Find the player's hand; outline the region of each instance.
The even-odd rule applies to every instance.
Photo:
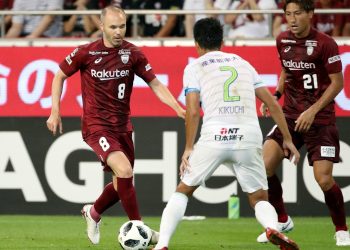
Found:
[[[190,150],[185,150],[182,156],[180,167],[180,170],[179,175],[182,176],[183,176],[186,171],[190,171],[190,165],[188,159],[191,154],[193,150],[192,149]]]
[[[47,121],[46,120],[47,128],[54,134],[52,135],[56,135],[58,130],[61,135],[63,132],[63,127],[61,118],[59,114],[51,114]]]
[[[263,102],[260,106],[260,111],[263,116],[266,117],[270,116],[269,110],[266,104],[264,103]]]
[[[180,118],[185,119],[186,111],[182,108],[180,106],[179,112],[178,110],[177,114]]]
[[[295,128],[294,130],[298,132],[307,132],[310,128],[314,121],[316,115],[312,108],[310,108],[308,109],[302,113],[300,115],[295,122],[296,123]]]
[[[297,165],[299,161],[300,157],[300,154],[293,143],[292,140],[284,140],[283,143],[283,148],[285,156],[288,156],[289,154],[289,160],[295,165]]]

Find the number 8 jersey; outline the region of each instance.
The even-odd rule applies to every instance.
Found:
[[[116,48],[108,48],[104,46],[102,38],[92,43],[78,47],[63,60],[59,66],[64,73],[69,76],[80,70],[83,106],[82,129],[83,139],[97,131],[104,130],[115,132],[127,132],[133,130],[130,118],[130,97],[132,92],[134,77],[135,74],[141,77],[146,83],[150,82],[156,77],[152,69],[145,56],[138,47],[124,40],[121,46]]]
[[[279,35],[276,40],[279,57],[283,68],[286,74],[284,93],[284,101],[283,110],[287,118],[297,119],[300,114],[314,104],[320,98],[331,83],[330,74],[338,73],[342,71],[342,66],[337,45],[334,39],[325,34],[320,32],[312,27],[309,34],[306,38],[297,38],[289,31],[284,32]],[[335,117],[334,100],[316,115],[314,122],[316,124],[329,124],[335,122]]]

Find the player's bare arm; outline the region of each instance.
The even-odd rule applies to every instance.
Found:
[[[177,114],[180,117],[184,119],[185,117],[185,111],[176,100],[167,87],[160,82],[157,78],[154,78],[149,84],[152,90],[161,101],[172,108]]]
[[[280,96],[277,95],[282,95],[284,91],[284,86],[286,77],[285,73],[286,72],[282,69],[278,83],[276,90],[274,95],[276,100],[278,101],[280,97]],[[264,117],[268,117],[270,113],[268,108],[263,102],[260,107],[260,111],[261,113]]]
[[[52,84],[52,105],[50,117],[48,119],[46,123],[48,128],[53,134],[54,135],[56,135],[57,131],[57,129],[61,135],[63,132],[63,127],[61,118],[60,113],[60,99],[62,92],[63,87],[63,83],[67,76],[63,73],[61,69],[59,69],[54,78]]]
[[[314,121],[316,114],[330,103],[339,93],[342,90],[343,86],[343,76],[342,72],[338,72],[340,73],[330,74],[329,76],[331,80],[331,83],[318,101],[313,104],[312,106],[302,113],[300,115],[296,121],[295,131],[302,132],[307,132],[310,128],[312,124]]]
[[[189,164],[188,159],[193,150],[193,145],[194,147],[195,140],[199,125],[200,117],[200,96],[198,92],[191,92],[186,95],[186,110],[185,125],[186,141],[185,148],[184,152],[182,156],[182,160],[180,166],[180,175],[183,175],[184,171],[190,167]]]
[[[292,138],[289,132],[286,120],[282,111],[282,109],[276,100],[271,94],[268,89],[264,87],[260,87],[255,90],[256,95],[268,108],[273,119],[282,133],[284,141],[283,144],[283,149],[286,156],[290,155],[289,156],[289,160],[293,162],[296,166],[299,160],[300,156],[300,155],[298,151],[294,145],[292,141]]]

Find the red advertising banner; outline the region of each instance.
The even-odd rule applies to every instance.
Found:
[[[29,47],[1,47],[0,52],[0,117],[23,117],[34,116],[45,117],[49,115],[51,106],[51,98],[50,94],[52,78],[58,69],[58,64],[75,48]],[[182,89],[182,81],[183,69],[192,59],[198,57],[194,47],[142,47],[159,79],[165,84],[180,102],[185,103]],[[276,50],[274,46],[249,46],[247,47],[224,47],[223,51],[235,53],[249,61],[258,71],[266,85],[273,91],[277,83],[281,68],[278,59]],[[174,112],[159,101],[148,86],[140,79],[136,77],[131,103],[132,116],[137,117],[151,116],[166,117],[176,116]],[[62,96],[61,111],[63,116],[80,116],[82,108],[80,90],[80,75],[77,73],[66,80]],[[337,116],[350,116],[350,66],[350,48],[346,46],[341,46],[340,50],[343,66],[345,83],[342,92],[336,97],[336,108]]]

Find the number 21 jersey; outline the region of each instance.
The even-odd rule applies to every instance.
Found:
[[[320,98],[331,83],[331,79],[329,78],[329,74],[337,73],[342,71],[342,66],[336,42],[331,37],[312,28],[309,34],[306,38],[297,38],[289,31],[284,32],[279,35],[276,40],[279,57],[286,74],[284,93],[284,101],[283,110],[287,118],[297,119],[299,115],[315,103]],[[314,122],[316,124],[329,124],[335,122],[334,100],[327,105],[327,106],[317,113]]]

